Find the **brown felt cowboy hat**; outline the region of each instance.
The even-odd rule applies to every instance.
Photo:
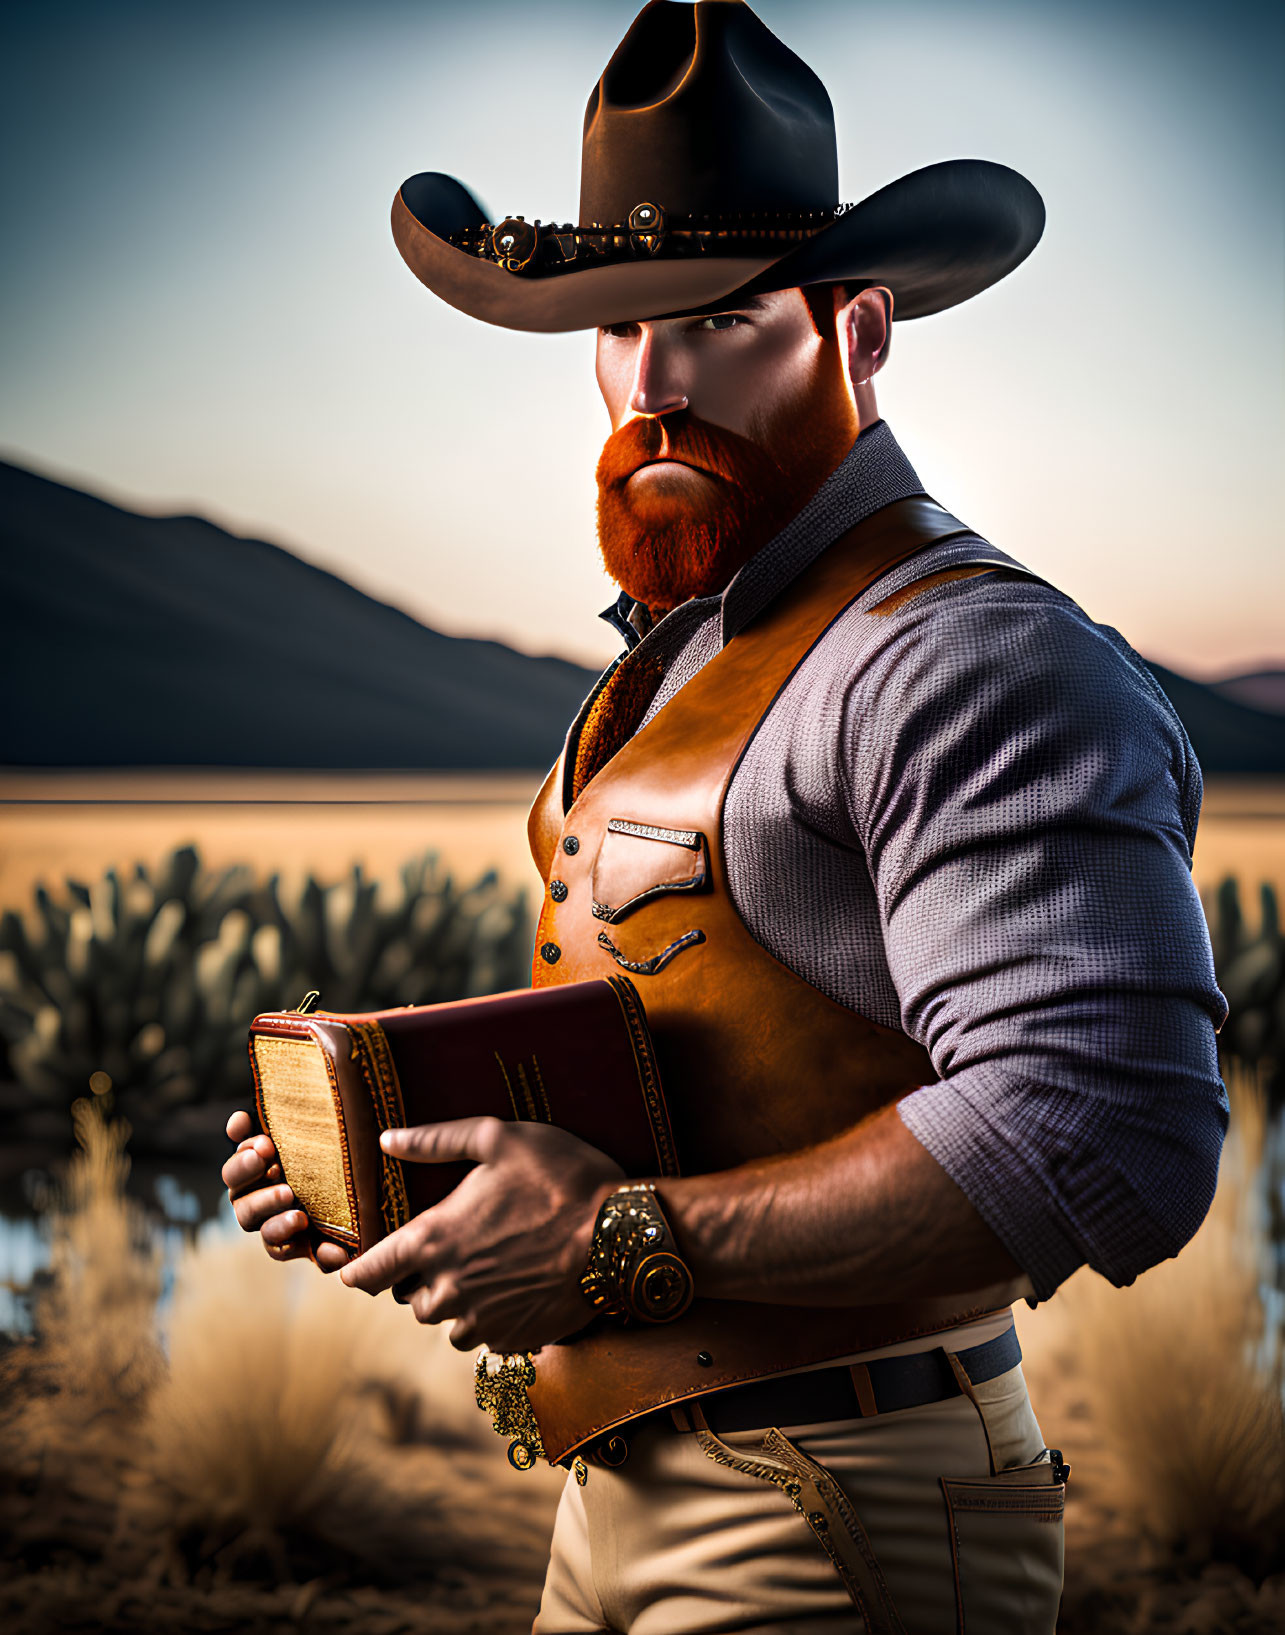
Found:
[[[459,180],[433,171],[410,177],[397,193],[392,212],[393,238],[411,270],[432,291],[462,312],[497,325],[525,331],[567,331],[735,302],[751,293],[828,282],[887,286],[898,320],[933,314],[976,295],[1012,271],[1037,244],[1045,222],[1042,199],[1030,182],[1009,167],[975,158],[944,161],[907,174],[851,206],[840,205],[833,110],[822,81],[739,0],[651,0],[634,21],[589,98],[584,124],[579,222],[559,224],[513,216],[495,222]]]

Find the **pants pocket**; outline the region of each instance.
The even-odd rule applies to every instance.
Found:
[[[939,1478],[948,1517],[955,1584],[958,1635],[1050,1635],[1055,1630],[1063,1576],[1065,1480],[1045,1449],[1039,1461],[982,1478]]]
[[[906,1635],[864,1527],[848,1495],[830,1473],[774,1427],[747,1446],[733,1447],[710,1430],[698,1405],[690,1405],[699,1445],[711,1460],[777,1486],[790,1499],[830,1561],[860,1615],[862,1635]]]

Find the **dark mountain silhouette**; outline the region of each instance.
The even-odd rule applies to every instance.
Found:
[[[233,535],[198,517],[145,517],[0,461],[0,588],[8,695],[0,736],[0,762],[14,767],[205,766],[382,769],[534,769],[553,761],[569,721],[594,680],[594,673],[557,658],[531,658],[496,642],[445,636],[273,544]],[[1153,665],[1153,672],[1178,709],[1206,773],[1285,773],[1285,729],[1280,716],[1227,695],[1232,682],[1206,685]]]
[[[1149,668],[1173,704],[1183,722],[1204,774],[1285,774],[1285,720],[1278,714],[1246,705],[1224,695],[1221,690],[1149,663]]]
[[[1285,714],[1285,668],[1268,668],[1220,678],[1208,684],[1217,692],[1240,703],[1267,712]]]
[[[198,517],[144,517],[11,465],[0,463],[0,589],[8,696],[0,734],[0,761],[11,766],[191,766],[394,769],[538,768],[555,759],[568,724],[595,678],[591,672],[558,658],[526,656],[497,642],[445,636],[275,545],[233,535]]]

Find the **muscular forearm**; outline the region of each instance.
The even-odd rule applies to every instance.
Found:
[[[814,1148],[719,1173],[663,1182],[658,1189],[699,1291],[707,1297],[811,1305],[875,1303],[982,1288],[1020,1275],[1021,1270],[957,1185],[910,1133],[891,1105],[837,1138]]]
[[[877,1304],[988,1287],[1016,1275],[1015,1264],[955,1185],[889,1107],[846,1134],[814,1149],[716,1174],[661,1181],[657,1188],[701,1296],[802,1305]],[[625,1179],[615,1162],[557,1127],[477,1117],[383,1132],[382,1149],[404,1161],[438,1163],[469,1159],[474,1166],[449,1196],[374,1245],[340,1272],[344,1282],[372,1293],[415,1278],[410,1307],[422,1323],[454,1319],[450,1342],[462,1349],[483,1343],[500,1352],[530,1350],[579,1331],[593,1314],[580,1289],[599,1206]]]

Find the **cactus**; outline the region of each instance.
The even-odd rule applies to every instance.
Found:
[[[6,913],[0,921],[0,1027],[20,1093],[0,1107],[0,1115],[38,1129],[67,1126],[68,1109],[95,1073],[109,1076],[118,1107],[134,1127],[133,1150],[171,1151],[175,1113],[208,1103],[245,1097],[247,1024],[259,1011],[289,1007],[315,987],[329,1009],[356,1011],[451,1000],[525,984],[531,931],[523,892],[503,889],[494,870],[460,888],[429,853],[405,864],[395,885],[367,880],[359,866],[337,883],[307,877],[296,892],[285,891],[278,874],[261,880],[246,866],[207,870],[193,847],[177,849],[154,875],[139,863],[127,876],[111,868],[92,887],[69,879],[61,892],[38,886],[30,914]]]
[[[525,984],[531,932],[523,893],[505,892],[493,871],[460,888],[429,853],[405,863],[396,882],[368,880],[359,865],[340,881],[325,883],[310,875],[293,891],[284,890],[279,874],[263,880],[244,865],[209,871],[193,847],[181,847],[157,871],[109,869],[92,885],[69,879],[60,891],[37,885],[32,910],[0,917],[0,1039],[7,1041],[12,1090],[0,1098],[0,1129],[19,1122],[34,1134],[65,1131],[70,1106],[96,1072],[111,1078],[118,1105],[135,1127],[134,1150],[168,1150],[177,1111],[244,1096],[246,1025],[256,1012],[290,1005],[314,987],[331,1010],[366,1010],[495,992]],[[1217,975],[1230,1007],[1219,1049],[1263,1072],[1273,1107],[1285,1104],[1285,948],[1275,890],[1262,884],[1256,930],[1244,914],[1236,879],[1227,877],[1206,901]]]

